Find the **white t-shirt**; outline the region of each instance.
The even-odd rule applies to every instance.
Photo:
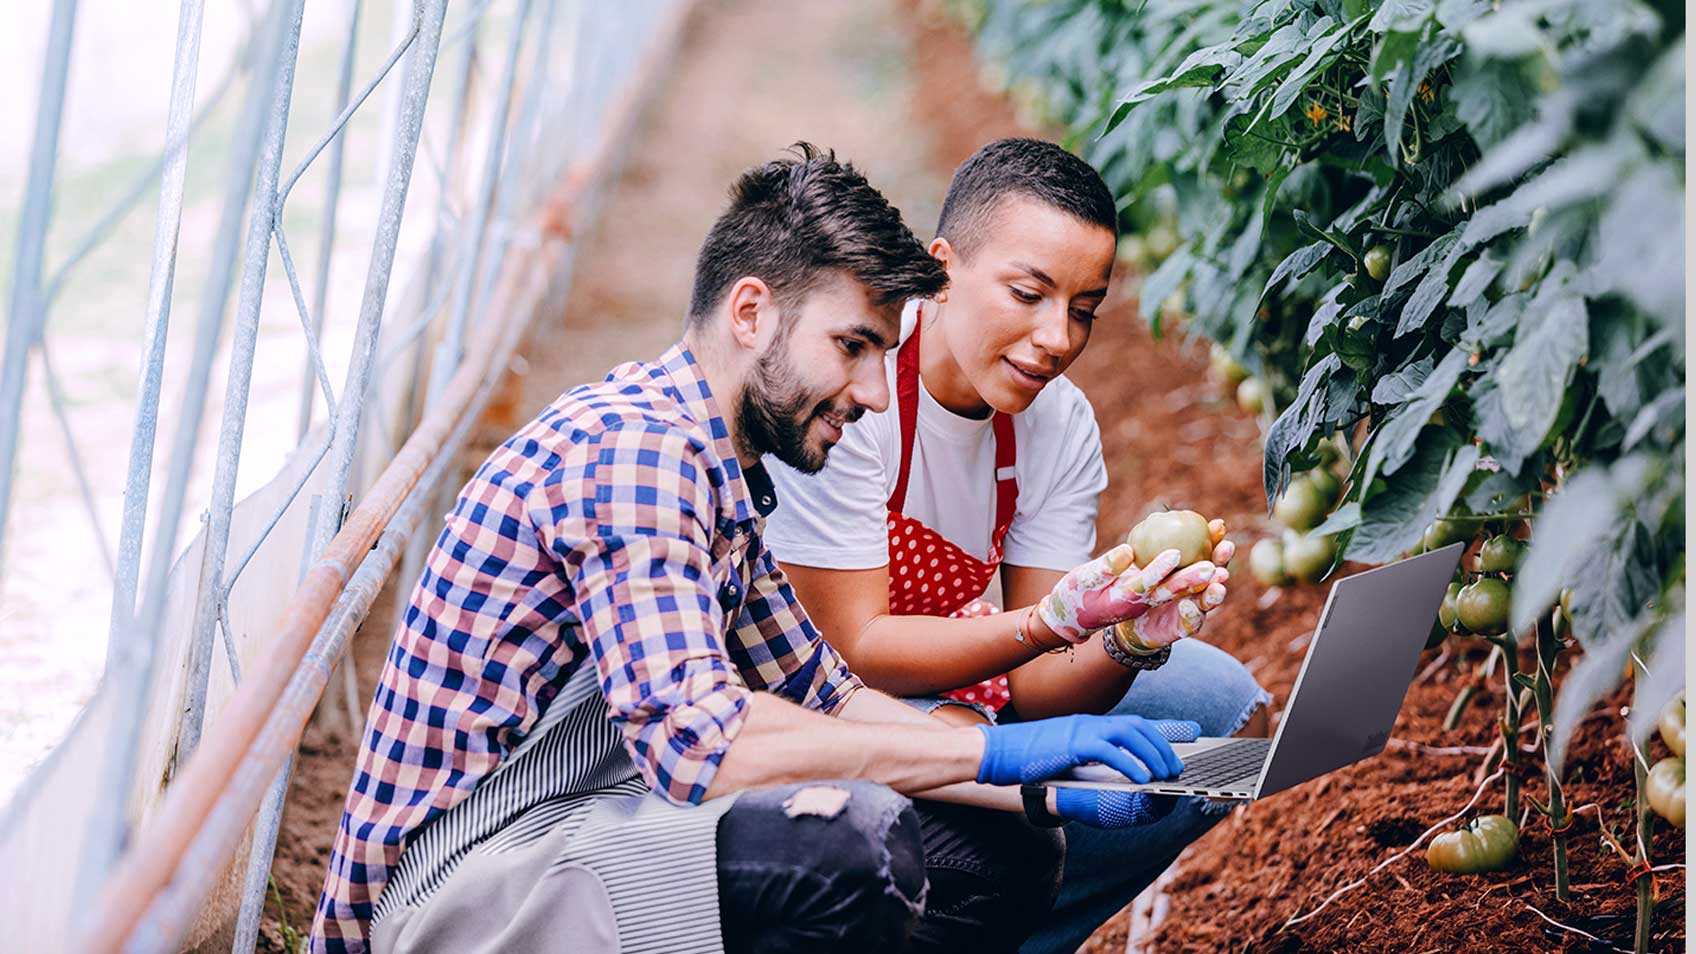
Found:
[[[804,475],[769,455],[765,462],[777,492],[778,506],[765,522],[765,541],[778,561],[827,569],[867,569],[888,565],[887,503],[898,478],[901,449],[895,349],[885,358],[891,399],[887,409],[848,425],[818,474]],[[1051,380],[1028,409],[1014,417],[1018,494],[1015,514],[1003,545],[1004,562],[1017,566],[1065,571],[1088,560],[1094,551],[1098,498],[1107,483],[1099,432],[1092,408],[1081,390],[1063,376]],[[910,478],[903,510],[979,560],[987,559],[995,520],[995,443],[991,418],[966,419],[940,406],[921,382]],[[917,320],[917,302],[910,302],[902,314],[901,337],[904,342]]]

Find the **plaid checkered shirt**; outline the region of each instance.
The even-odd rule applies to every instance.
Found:
[[[373,905],[412,836],[470,794],[526,737],[570,675],[583,665],[595,665],[610,719],[621,727],[627,752],[649,787],[677,804],[699,804],[744,719],[751,691],[771,691],[813,709],[835,713],[860,683],[811,624],[759,536],[776,497],[763,468],[741,468],[719,409],[691,353],[680,341],[656,361],[622,364],[602,382],[570,389],[492,454],[462,490],[414,588],[380,678],[312,929],[313,951],[364,951]]]

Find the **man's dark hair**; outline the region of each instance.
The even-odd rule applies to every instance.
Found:
[[[955,171],[940,213],[937,230],[964,259],[975,253],[992,221],[997,205],[1009,195],[1027,196],[1069,214],[1086,223],[1103,227],[1118,237],[1117,214],[1113,195],[1092,165],[1052,143],[1028,138],[1010,138],[988,143],[961,164]]]
[[[851,164],[837,161],[833,150],[822,150],[800,141],[788,151],[793,154],[749,170],[732,186],[729,206],[708,231],[697,260],[689,317],[691,325],[704,319],[740,277],[757,276],[771,288],[780,306],[786,309],[798,304],[830,270],[840,270],[870,290],[873,303],[884,306],[932,296],[947,286],[947,274],[903,222],[899,212]]]

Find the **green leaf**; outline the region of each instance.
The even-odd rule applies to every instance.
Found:
[[[1517,472],[1521,461],[1542,443],[1557,415],[1574,367],[1586,351],[1588,342],[1587,317],[1583,297],[1563,290],[1555,296],[1539,295],[1525,313],[1513,345],[1493,375],[1493,399],[1479,405],[1479,433],[1506,466]]]
[[[1266,43],[1224,77],[1219,86],[1229,98],[1238,99],[1251,95],[1277,71],[1300,56],[1308,45],[1307,34],[1300,25],[1292,23],[1281,27],[1268,38]]]
[[[1435,264],[1444,259],[1459,237],[1459,226],[1457,229],[1438,238],[1394,269],[1384,283],[1382,294],[1387,297],[1406,284],[1422,276]]]
[[[1405,75],[1411,72],[1411,65],[1423,34],[1418,31],[1395,31],[1382,36],[1374,48],[1368,68],[1368,80],[1373,87],[1380,87],[1390,78],[1398,73]]]
[[[1531,524],[1531,543],[1515,574],[1511,621],[1512,631],[1522,632],[1554,603],[1562,586],[1579,571],[1583,548],[1574,542],[1600,539],[1618,511],[1620,502],[1614,484],[1604,467],[1580,469],[1554,494],[1548,498]]]
[[[1265,440],[1263,463],[1263,480],[1269,513],[1273,502],[1283,486],[1286,468],[1286,459],[1292,450],[1304,446],[1314,433],[1319,423],[1320,397],[1324,392],[1321,386],[1341,365],[1335,354],[1322,357],[1306,372],[1299,385],[1296,398],[1286,407],[1268,430]]]
[[[1424,23],[1429,20],[1435,8],[1435,0],[1385,0],[1375,13],[1370,23],[1370,29],[1376,33],[1384,33],[1394,31],[1415,31],[1423,27]]]
[[[1493,0],[1439,0],[1435,13],[1436,18],[1442,27],[1450,31],[1458,31],[1491,10],[1493,6]]]
[[[1618,687],[1636,635],[1634,629],[1606,633],[1586,647],[1562,682],[1555,701],[1551,735],[1547,741],[1549,761],[1557,776],[1562,775],[1567,746],[1578,725],[1596,704]]]
[[[1615,178],[1603,184],[1613,191],[1597,229],[1597,259],[1592,271],[1603,290],[1615,291],[1635,303],[1683,341],[1685,306],[1684,244],[1685,240],[1684,189],[1669,163],[1656,163],[1640,168],[1622,183]]]
[[[1160,304],[1165,298],[1178,288],[1194,264],[1194,257],[1188,248],[1180,248],[1172,254],[1152,273],[1144,279],[1138,291],[1140,316],[1146,321],[1152,321],[1157,317]]]
[[[1682,390],[1671,390],[1662,394],[1641,409],[1633,419],[1622,441],[1620,450],[1628,452],[1632,450],[1658,426],[1669,431],[1669,436],[1661,443],[1671,443],[1670,433],[1684,418],[1685,395]]]
[[[1358,263],[1361,256],[1358,246],[1344,234],[1322,227],[1303,209],[1295,209],[1292,214],[1299,227],[1317,237],[1325,239],[1347,254]]]
[[[1394,333],[1394,337],[1400,337],[1412,331],[1421,329],[1449,292],[1448,277],[1452,255],[1428,271],[1404,306]]]
[[[1483,60],[1469,57],[1458,70],[1449,94],[1455,104],[1457,115],[1481,149],[1489,150],[1533,117],[1537,91],[1525,79],[1517,64]]]
[[[1441,406],[1467,366],[1468,354],[1457,349],[1449,352],[1435,367],[1405,404],[1388,417],[1373,448],[1366,475],[1368,481],[1381,474],[1387,475],[1396,472],[1411,456],[1416,442],[1430,415]]]
[[[1318,342],[1325,331],[1337,321],[1343,310],[1339,296],[1351,287],[1346,281],[1332,287],[1321,299],[1309,321],[1303,340],[1306,346],[1311,347]]]
[[[1650,631],[1644,655],[1648,656],[1645,676],[1635,684],[1627,731],[1640,748],[1647,746],[1649,737],[1658,725],[1659,714],[1685,687],[1685,615],[1681,611]]]
[[[1341,505],[1317,526],[1308,532],[1310,536],[1330,536],[1359,526],[1362,518],[1361,505],[1354,500]]]
[[[1328,241],[1319,241],[1299,248],[1289,254],[1277,265],[1262,292],[1261,297],[1262,301],[1285,279],[1298,280],[1310,272],[1330,253],[1332,246]]]
[[[1538,5],[1529,3],[1507,4],[1491,14],[1477,19],[1467,25],[1462,34],[1467,47],[1485,58],[1517,59],[1539,51],[1545,41],[1537,25]]]
[[[1346,39],[1362,20],[1357,20],[1351,23],[1337,25],[1328,33],[1318,38],[1304,60],[1283,79],[1256,119],[1282,117],[1300,96],[1315,73],[1329,65],[1334,58],[1331,54],[1336,45]]]
[[[1484,293],[1503,267],[1504,262],[1486,253],[1473,261],[1466,269],[1447,302],[1450,306],[1463,308],[1470,305]]]
[[[1429,376],[1435,365],[1433,358],[1427,356],[1402,367],[1396,371],[1379,379],[1372,389],[1371,399],[1374,404],[1387,405],[1399,404],[1411,397]]]
[[[1464,443],[1448,428],[1427,427],[1419,434],[1415,450],[1407,465],[1387,479],[1384,489],[1362,504],[1362,518],[1350,541],[1347,559],[1373,563],[1386,562],[1417,544],[1426,525],[1451,508],[1480,456],[1476,446]]]

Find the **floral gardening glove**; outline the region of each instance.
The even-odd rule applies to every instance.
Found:
[[[1201,592],[1210,584],[1217,570],[1215,563],[1203,560],[1177,571],[1180,554],[1175,548],[1162,552],[1144,568],[1135,566],[1131,546],[1124,543],[1067,573],[1035,609],[1045,626],[1071,644],[1084,641],[1092,632],[1126,620],[1138,618],[1188,592]]]
[[[1229,573],[1225,566],[1234,556],[1235,544],[1225,538],[1226,527],[1223,520],[1215,519],[1207,525],[1214,547],[1211,561],[1201,561],[1173,574],[1163,585],[1170,587],[1175,598],[1169,598],[1140,616],[1116,624],[1109,636],[1118,640],[1121,647],[1133,653],[1154,651],[1195,634],[1205,624],[1207,616],[1224,602]],[[1191,573],[1199,567],[1210,567],[1212,573]]]

